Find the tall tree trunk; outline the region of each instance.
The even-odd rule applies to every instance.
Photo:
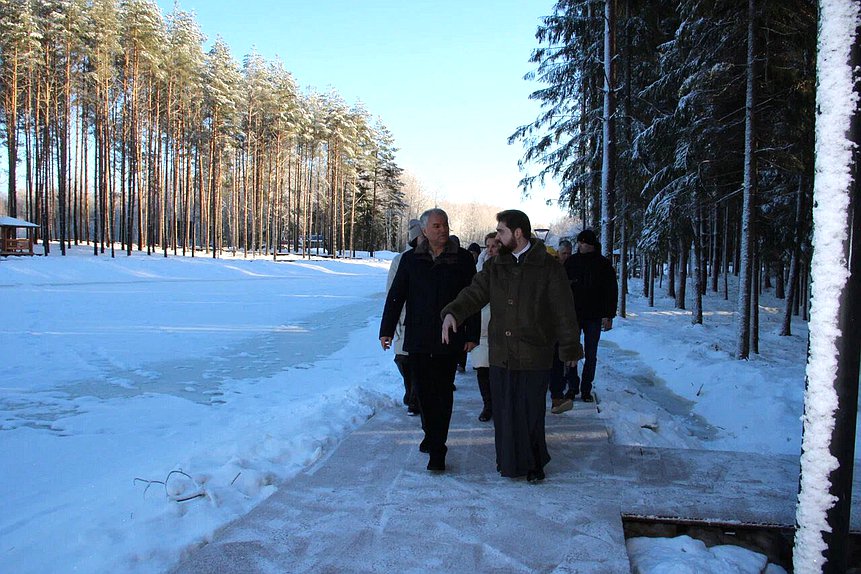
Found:
[[[701,243],[702,239],[701,229],[702,223],[701,209],[699,199],[699,192],[695,190],[695,199],[693,228],[694,230],[693,240],[694,252],[694,305],[692,311],[692,324],[703,324],[703,318],[702,299],[704,291],[704,275],[702,271],[702,264],[703,260]]]
[[[721,233],[719,233],[720,225],[720,209],[716,204],[711,211],[711,219],[712,223],[711,228],[711,243],[712,247],[711,256],[711,291],[716,294],[719,289],[719,279],[721,268],[721,258],[724,251],[721,247]]]
[[[781,255],[774,264],[775,280],[775,298],[781,300],[785,299],[784,281],[785,271],[784,262]]]
[[[755,152],[755,114],[756,96],[755,85],[756,81],[755,66],[757,50],[756,41],[756,15],[757,7],[756,0],[748,0],[747,77],[745,112],[744,184],[743,205],[741,221],[741,249],[739,279],[738,312],[736,355],[737,359],[748,359],[750,351],[750,323],[752,272],[752,253],[755,234],[754,225],[754,212],[756,204],[757,184],[757,166]]]
[[[621,217],[620,216],[621,230],[620,265],[619,278],[620,286],[618,294],[618,313],[620,317],[626,318],[626,307],[628,279],[628,255],[626,209],[626,200],[623,198]]]
[[[782,327],[779,334],[785,336],[791,336],[791,319],[794,307],[798,299],[801,264],[800,260],[801,254],[802,230],[803,204],[805,181],[806,177],[802,175],[799,179],[796,195],[795,208],[795,223],[793,233],[793,244],[788,282],[788,292],[786,296]]]
[[[682,310],[686,309],[686,304],[685,300],[686,296],[687,279],[689,262],[690,240],[686,235],[681,234],[679,238],[679,261],[678,265],[679,271],[679,281],[675,303],[675,307]]]
[[[649,291],[648,295],[649,299],[649,307],[654,307],[655,303],[655,282],[656,270],[659,263],[653,260],[650,260],[649,265],[649,269],[648,273],[649,277]]]
[[[627,193],[631,187],[629,179],[631,170],[626,168],[623,172],[623,188],[622,192],[620,222],[621,226],[620,241],[620,257],[618,313],[620,317],[626,318],[626,305],[628,286],[628,263],[629,259],[627,230],[628,226],[629,210]],[[632,147],[632,122],[631,99],[632,71],[631,37],[630,26],[626,25],[624,29],[624,46],[623,50],[625,83],[624,96],[622,100],[624,128],[624,146],[629,149]],[[623,18],[625,22],[630,22],[630,0],[623,0]]]
[[[861,189],[858,179],[859,145],[861,141],[861,114],[858,106],[861,47],[859,40],[861,9],[857,0],[820,2],[820,21],[817,56],[817,87],[828,86],[817,94],[815,142],[816,153],[813,222],[816,263],[813,267],[813,304],[807,367],[801,464],[793,555],[794,572],[837,574],[849,571],[852,542],[850,535],[861,356]]]
[[[642,254],[641,259],[642,274],[643,286],[643,295],[647,297],[649,293],[649,258],[644,254]]]
[[[374,256],[375,245],[374,220],[376,213],[377,187],[379,161],[377,159],[374,170],[373,183],[372,198],[370,224],[370,233],[369,252],[370,258]]]
[[[674,299],[677,297],[676,290],[676,277],[678,273],[678,259],[674,243],[671,239],[669,243],[668,256],[669,260],[668,273],[668,281],[667,296]]]
[[[729,207],[728,203],[725,207],[724,214],[723,238],[722,253],[723,288],[724,300],[728,302],[729,296],[728,288],[729,266]]]
[[[615,52],[616,12],[615,8],[616,0],[605,0],[604,29],[604,89],[603,128],[603,144],[601,182],[601,240],[604,255],[612,261],[614,249],[616,155],[615,116],[615,62],[614,58]]]
[[[760,284],[762,273],[761,255],[757,248],[754,254],[752,268],[753,270],[751,296],[751,307],[750,311],[751,315],[750,328],[750,350],[755,354],[759,354],[759,310]]]
[[[5,123],[7,140],[8,189],[7,208],[9,217],[18,218],[17,197],[17,188],[18,134],[18,73],[19,61],[17,45],[7,63],[12,66],[9,75],[9,83],[6,87],[6,95],[4,99],[6,115]]]

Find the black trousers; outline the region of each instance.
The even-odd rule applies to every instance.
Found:
[[[550,460],[545,433],[546,397],[550,375],[550,370],[524,371],[510,370],[491,365],[490,370],[490,378],[497,461],[500,473],[506,477],[517,477],[525,475],[530,471],[542,469]]]
[[[576,367],[570,370],[568,374],[569,382],[569,391],[575,394],[579,391],[584,396],[591,393],[596,370],[598,346],[601,334],[602,319],[583,319],[580,323],[580,329],[583,334],[584,362],[581,376],[578,376]]]
[[[486,406],[491,404],[490,379],[490,367],[478,367],[475,368],[477,380],[480,392],[484,405]]]
[[[413,375],[409,366],[409,355],[396,354],[394,360],[402,377],[405,391],[403,403],[414,410],[418,410],[418,404],[415,386],[413,383]]]
[[[411,353],[409,357],[409,364],[421,412],[422,427],[425,434],[424,443],[431,455],[444,455],[447,451],[446,443],[452,413],[454,382],[458,358],[458,354],[433,354]]]

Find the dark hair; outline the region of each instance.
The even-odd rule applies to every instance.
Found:
[[[489,233],[485,236],[485,243],[488,239],[492,239],[496,238],[498,232],[494,231]]]
[[[592,229],[584,229],[579,233],[577,237],[577,241],[580,242],[585,243],[589,245],[596,246],[598,245],[598,241],[597,237],[595,233]]]
[[[481,248],[477,243],[473,242],[468,246],[467,251],[474,252],[472,253],[480,254],[481,250]]]
[[[511,209],[499,212],[496,216],[497,221],[508,227],[513,233],[515,229],[521,229],[523,236],[528,240],[531,236],[531,225],[528,216],[520,210]]]

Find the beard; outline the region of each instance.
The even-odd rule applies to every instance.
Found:
[[[516,241],[513,236],[508,244],[500,240],[498,248],[498,254],[502,255],[512,254],[517,245]]]

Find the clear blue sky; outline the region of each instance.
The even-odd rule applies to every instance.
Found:
[[[300,86],[327,92],[331,86],[350,104],[361,100],[372,115],[381,117],[395,137],[400,165],[415,174],[438,199],[470,200],[521,208],[529,214],[534,224],[549,223],[562,215],[557,208],[546,209],[543,200],[557,198],[558,186],[532,190],[533,200],[523,201],[517,184],[521,176],[516,163],[523,153],[521,144],[507,145],[507,137],[520,125],[533,121],[540,109],[527,95],[538,86],[522,79],[533,66],[527,61],[536,44],[534,34],[541,17],[550,13],[554,0],[239,0],[177,0],[180,8],[194,13],[209,46],[216,36],[222,36],[238,60],[254,49],[267,59],[280,58]],[[173,9],[173,0],[158,0],[165,16]]]

